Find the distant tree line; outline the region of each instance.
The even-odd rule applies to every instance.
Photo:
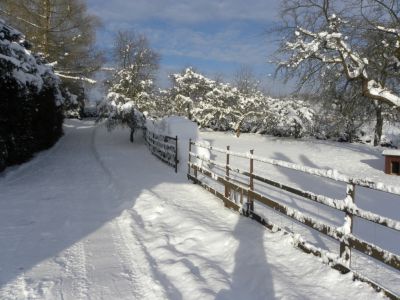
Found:
[[[125,125],[131,128],[131,134],[139,122],[129,122],[129,116],[137,116],[137,110],[153,117],[162,117],[168,115],[182,115],[198,123],[200,127],[223,131],[232,130],[239,136],[241,132],[255,132],[280,136],[292,136],[297,138],[307,135],[323,139],[332,138],[340,141],[351,142],[362,139],[368,141],[366,126],[375,120],[375,131],[372,139],[375,145],[383,144],[388,141],[381,141],[382,137],[383,120],[389,121],[398,120],[397,69],[400,64],[396,60],[396,39],[390,34],[382,37],[381,44],[385,46],[382,51],[377,45],[372,48],[374,39],[366,34],[351,35],[346,31],[346,37],[338,30],[348,25],[339,19],[335,21],[329,17],[324,18],[332,9],[328,0],[310,1],[308,6],[308,0],[292,1],[282,2],[282,14],[285,25],[280,30],[284,40],[278,52],[278,71],[282,71],[287,79],[294,78],[299,79],[297,95],[278,99],[269,97],[260,89],[260,83],[250,68],[242,67],[235,73],[231,84],[225,83],[222,77],[211,79],[190,67],[169,76],[171,84],[170,88],[158,89],[154,82],[158,68],[159,56],[150,46],[145,36],[131,32],[120,32],[116,35],[114,43],[114,56],[117,67],[113,76],[108,82],[110,95],[100,104],[100,119],[106,118],[108,127],[112,129],[119,125]],[[293,32],[292,28],[301,28],[293,23],[307,24],[312,28],[327,29],[317,34],[300,29]],[[373,10],[369,17],[378,22],[385,11]],[[356,51],[346,44],[351,37],[360,42],[361,47],[356,43]],[[366,58],[368,51],[375,52]],[[389,27],[385,27],[385,32],[391,31]],[[317,15],[316,24],[312,23]],[[377,71],[381,65],[381,74]],[[368,10],[377,9],[369,6]],[[305,85],[309,89],[302,90]],[[372,61],[378,58],[382,61]],[[380,26],[377,30],[383,30]],[[368,37],[366,41],[361,40]]]

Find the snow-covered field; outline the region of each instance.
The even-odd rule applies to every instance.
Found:
[[[386,148],[377,148],[367,145],[342,143],[309,139],[296,140],[289,138],[282,138],[252,134],[243,134],[238,138],[231,133],[203,131],[200,136],[212,146],[225,149],[228,144],[233,152],[248,153],[251,148],[257,156],[285,161],[313,168],[328,169],[334,169],[345,175],[358,178],[367,178],[393,186],[400,187],[400,176],[385,175],[383,171],[384,159],[381,153]],[[255,173],[285,184],[340,200],[346,198],[346,188],[345,184],[295,171],[262,163],[255,162]],[[339,227],[344,224],[344,213],[335,210],[273,188],[268,188],[256,182],[255,189],[263,192],[273,199],[292,208],[300,211],[328,225]],[[395,220],[400,220],[400,196],[379,192],[364,188],[356,187],[355,202],[357,206],[364,209]],[[396,254],[400,254],[400,233],[370,222],[355,218],[354,231],[355,235],[371,243],[375,244]],[[334,253],[340,252],[338,243],[313,230],[300,225],[258,204],[256,211],[278,225],[296,233],[300,233],[305,239],[316,246]],[[385,267],[373,260],[353,251],[352,268],[380,283],[399,294],[400,290],[400,274],[389,267]],[[230,156],[230,164],[234,167],[238,167],[245,170],[249,170],[249,160]],[[225,163],[225,154],[212,151],[211,158],[223,164]],[[217,173],[224,174],[225,170],[213,169]],[[247,182],[248,178],[241,178]]]
[[[224,208],[220,201],[199,187],[188,182],[184,173],[176,174],[150,154],[141,141],[130,145],[127,131],[119,130],[110,134],[90,121],[68,120],[65,125],[66,134],[55,147],[39,155],[30,162],[3,173],[0,178],[0,299],[378,299],[382,297],[365,284],[352,281],[349,275],[341,275],[316,259],[293,248],[290,238],[269,232],[254,222]]]

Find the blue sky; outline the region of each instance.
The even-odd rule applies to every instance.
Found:
[[[270,76],[276,68],[268,62],[269,57],[276,48],[275,38],[265,32],[275,25],[278,20],[278,13],[279,1],[269,0],[201,0],[193,1],[185,0],[181,1],[167,0],[88,0],[89,12],[99,16],[103,22],[103,26],[98,33],[99,45],[107,49],[111,48],[114,34],[119,30],[132,29],[147,36],[151,44],[161,55],[160,83],[165,86],[168,82],[167,75],[188,66],[193,66],[203,73],[211,77],[217,74],[222,75],[227,81],[231,80],[233,74],[242,64],[251,67],[269,91],[273,94],[282,94],[288,89]]]

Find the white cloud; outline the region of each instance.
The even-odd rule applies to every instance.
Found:
[[[154,19],[174,22],[179,23],[192,23],[212,21],[225,21],[238,20],[263,22],[276,20],[279,1],[273,0],[254,0],[250,1],[234,0],[183,0],[179,1],[173,0],[137,0],[133,1],[119,0],[115,0],[111,1],[107,0],[90,0],[89,2],[91,11],[102,17],[106,22],[115,21],[133,21],[138,22],[144,20]]]
[[[192,64],[210,76],[220,73],[227,74],[227,78],[240,65],[247,65],[255,69],[270,82],[271,90],[278,86],[266,74],[273,72],[273,66],[267,64],[267,60],[276,48],[276,44],[271,42],[272,39],[265,35],[266,28],[278,20],[277,15],[280,1],[274,0],[254,0],[250,1],[236,0],[136,0],[132,1],[124,0],[89,0],[90,11],[100,16],[105,23],[101,35],[109,41],[113,33],[121,29],[133,29],[138,32],[143,33],[148,37],[152,45],[164,58],[161,63],[160,80],[164,87],[168,82],[166,74],[177,71]],[[102,47],[108,47],[112,44],[105,46],[103,40]]]
[[[246,33],[238,29],[227,26],[215,32],[207,32],[185,28],[151,29],[147,29],[143,28],[143,31],[158,48],[162,55],[171,55],[219,61],[224,62],[232,62],[240,64],[265,64],[267,60],[267,56],[272,50],[273,45],[267,42],[267,37],[260,32]]]

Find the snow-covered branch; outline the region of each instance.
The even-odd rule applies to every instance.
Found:
[[[56,75],[62,78],[64,78],[74,80],[86,82],[92,84],[96,84],[97,82],[98,81],[82,76],[72,76],[60,73],[61,72],[55,72]]]
[[[343,74],[349,81],[357,79],[362,81],[362,89],[363,95],[371,99],[386,103],[392,106],[400,108],[400,96],[386,87],[380,82],[370,77],[367,71],[367,67],[369,62],[368,58],[363,56],[348,43],[345,36],[340,32],[339,27],[346,23],[334,15],[328,19],[328,31],[314,32],[300,27],[295,31],[296,41],[286,43],[286,50],[293,54],[288,61],[281,62],[279,66],[284,66],[288,68],[297,68],[306,61],[315,60],[327,65],[331,64],[340,65],[343,70]],[[395,29],[378,26],[379,30],[398,35],[399,31]]]

